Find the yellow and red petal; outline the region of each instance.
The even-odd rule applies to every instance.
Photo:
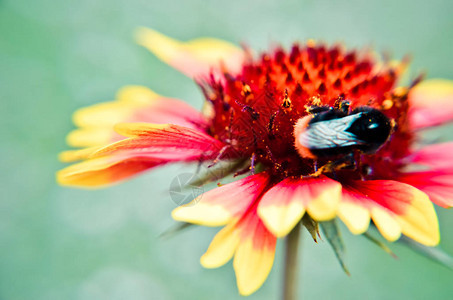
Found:
[[[94,147],[77,151],[63,153],[61,158],[67,161],[79,159],[89,159],[83,162],[70,166],[57,173],[58,182],[63,185],[86,187],[101,186],[114,183],[132,176],[147,169],[170,162],[189,161],[198,161],[211,158],[216,155],[224,144],[197,130],[176,125],[133,124],[120,125],[120,131],[131,137],[103,147]]]
[[[233,256],[240,242],[240,233],[237,229],[237,222],[232,222],[226,226],[220,231],[216,235],[210,244],[208,249],[203,255],[200,260],[203,267],[208,268],[216,268],[222,266],[228,262]]]
[[[390,241],[394,241],[400,238],[402,232],[402,228],[398,222],[394,217],[392,213],[383,208],[378,206],[371,207],[371,218],[373,219],[374,223],[380,232],[386,239]]]
[[[117,100],[98,104],[80,109],[75,112],[73,119],[75,124],[80,128],[75,130],[68,135],[67,141],[69,145],[76,147],[88,147],[102,145],[123,139],[123,137],[115,132],[113,128],[115,124],[126,122],[142,122],[162,124],[166,123],[170,123],[191,128],[202,128],[206,125],[206,121],[200,113],[189,105],[179,100],[160,96],[149,89],[141,86],[128,86],[121,89],[117,95]]]
[[[231,183],[220,186],[201,195],[187,205],[181,206],[173,210],[172,217],[176,220],[208,226],[221,226],[240,218],[247,210],[261,195],[263,191],[267,186],[269,181],[269,175],[265,172],[249,176]]]
[[[241,233],[241,238],[234,257],[233,266],[235,271],[238,289],[240,294],[246,296],[251,294],[260,288],[267,278],[272,268],[275,255],[276,238],[272,233],[268,231],[266,227],[256,213],[256,211],[252,211],[243,218],[238,225]]]
[[[91,155],[101,148],[102,147],[95,146],[87,148],[75,150],[69,150],[61,152],[58,157],[61,162],[71,162],[88,159]]]
[[[453,81],[441,79],[430,79],[422,82],[410,90],[409,99],[410,109],[409,114],[411,125],[414,129],[419,129],[427,127],[439,125],[448,122],[453,121]]]
[[[154,167],[163,163],[162,161],[150,158],[142,157],[132,157],[125,155],[119,155],[117,156],[103,157],[89,160],[72,165],[57,172],[57,182],[62,185],[69,186],[89,188],[93,188],[100,187],[112,184],[138,174],[146,170]]]
[[[222,65],[229,73],[237,73],[241,68],[244,58],[244,51],[237,47],[225,41],[212,38],[199,38],[186,42],[182,42],[169,37],[149,28],[139,28],[136,33],[137,42],[149,50],[161,60],[190,77],[209,75],[209,71],[217,72],[222,71]]]
[[[446,208],[453,207],[453,171],[445,169],[440,170],[436,170],[413,172],[402,174],[399,178],[398,176],[398,181],[402,181],[419,189],[428,195],[432,202],[438,205]]]
[[[210,159],[216,156],[222,148],[224,144],[199,130],[171,124],[129,123],[131,124],[118,124],[115,128],[120,134],[131,137],[103,147],[94,152],[91,156],[92,158],[97,157],[117,154],[126,152],[131,153],[137,153],[137,155],[152,156],[171,161],[184,161],[202,159]]]
[[[369,209],[362,204],[360,200],[361,196],[357,199],[356,195],[352,193],[348,193],[347,190],[343,190],[342,200],[338,208],[338,216],[353,234],[362,234],[368,229],[370,221],[370,213]]]
[[[453,166],[453,142],[447,142],[443,143],[435,144],[426,146],[415,152],[409,157],[410,162],[419,164],[427,166],[431,169],[444,169],[446,168],[451,169]]]
[[[74,123],[78,126],[83,128],[90,127],[110,127],[121,122],[138,122],[161,123],[169,123],[184,126],[190,124],[192,128],[197,123],[205,124],[205,121],[199,112],[186,103],[177,99],[160,96],[153,91],[146,87],[140,86],[126,86],[119,90],[114,101],[102,103],[80,109],[74,115]],[[171,118],[164,122],[158,122],[154,119]]]
[[[201,257],[201,262],[204,267],[211,268],[219,267],[228,262],[234,256],[233,265],[236,275],[238,289],[240,294],[246,296],[251,294],[261,287],[265,281],[272,268],[275,254],[276,238],[272,233],[268,231],[256,213],[256,204],[248,210],[245,211],[241,218],[230,223],[219,232],[214,238],[205,254]]]
[[[407,183],[423,191],[430,197],[431,201],[440,206],[445,207],[453,207],[453,174],[452,170],[453,166],[453,143],[450,142],[443,143],[426,146],[415,152],[408,158],[408,161],[414,163],[426,166],[430,169],[426,171],[407,172],[400,175],[397,180]]]
[[[66,140],[67,144],[73,147],[94,147],[107,144],[121,139],[125,137],[123,137],[114,132],[113,127],[92,127],[90,128],[82,128],[76,129],[72,131],[67,135]]]
[[[337,208],[341,195],[341,184],[333,180],[325,177],[319,178],[287,178],[276,185],[264,194],[258,205],[258,214],[266,226],[275,236],[280,237],[287,235],[304,215],[306,210],[312,218],[318,221],[323,221],[331,219],[336,216]]]
[[[160,97],[159,95],[150,90],[145,87],[137,86],[127,86],[120,89],[117,93],[116,100],[97,104],[77,110],[73,116],[73,120],[76,125],[83,128],[88,127],[94,127],[111,126],[120,121],[128,118],[131,112],[131,110],[147,106]]]
[[[433,246],[439,243],[439,230],[437,218],[434,208],[427,195],[413,186],[400,182],[388,180],[374,180],[370,181],[351,181],[343,185],[343,201],[362,207],[367,210],[377,227],[385,238],[391,241],[395,240],[399,238],[400,232],[404,234],[418,242],[429,246]],[[339,215],[348,227],[351,222],[351,216],[346,216],[340,213]],[[366,230],[369,224],[359,229],[353,228],[352,233],[360,233]],[[361,214],[362,218],[366,213],[362,210]]]

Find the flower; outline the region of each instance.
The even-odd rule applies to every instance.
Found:
[[[339,45],[328,47],[309,40],[306,45],[294,44],[289,52],[279,48],[256,58],[248,48],[242,50],[223,41],[205,38],[183,43],[165,36],[153,30],[141,28],[137,35],[138,42],[150,50],[159,58],[197,81],[206,99],[206,106],[202,114],[183,102],[158,95],[145,87],[129,86],[120,90],[116,100],[79,110],[74,116],[74,122],[79,128],[68,135],[68,144],[85,149],[62,152],[60,159],[67,162],[83,160],[58,172],[57,179],[62,186],[97,187],[115,183],[152,168],[172,162],[187,162],[204,163],[213,168],[222,161],[235,162],[233,172],[247,176],[209,191],[193,200],[197,204],[177,207],[171,214],[175,220],[207,226],[224,226],[215,237],[201,260],[203,267],[214,268],[221,266],[233,258],[239,292],[243,295],[250,295],[263,284],[272,268],[277,238],[286,236],[305,217],[315,224],[339,217],[353,234],[361,234],[367,231],[371,220],[386,240],[395,241],[404,235],[424,245],[435,246],[440,240],[437,217],[431,201],[443,207],[453,206],[453,142],[421,146],[418,131],[453,120],[453,83],[446,80],[415,80],[407,86],[397,86],[408,62],[381,62],[370,52],[347,51]],[[308,149],[299,138],[326,111],[345,114],[328,120],[343,120],[365,116],[370,109],[391,129],[371,151],[363,151],[366,137],[356,146],[335,147],[328,153]],[[317,132],[322,144],[330,133]]]

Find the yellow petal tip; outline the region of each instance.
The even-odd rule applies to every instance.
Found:
[[[141,103],[146,104],[157,98],[162,97],[150,89],[146,87],[137,85],[130,85],[121,88],[117,93],[116,97],[119,101],[128,102]]]
[[[365,208],[352,202],[341,202],[339,206],[338,215],[343,222],[348,228],[351,233],[356,235],[365,233],[369,227],[370,219],[370,212]]]
[[[228,223],[232,218],[231,214],[226,210],[220,206],[213,206],[207,205],[200,203],[196,203],[199,201],[197,197],[193,201],[186,205],[177,207],[173,210],[171,214],[173,219],[177,221],[186,222],[205,226],[209,226],[213,227],[222,226]]]
[[[61,162],[72,162],[89,158],[91,154],[95,152],[99,147],[91,147],[87,148],[78,150],[70,150],[59,153],[58,158]]]
[[[398,215],[397,219],[400,224],[402,229],[402,233],[422,244],[428,246],[436,246],[440,241],[440,236],[438,220],[434,207],[428,196],[421,191],[414,188],[412,188],[412,198],[410,203],[403,215]]]
[[[218,268],[224,265],[227,261],[214,260],[209,256],[205,254],[200,258],[200,263],[204,268],[211,269]],[[231,258],[227,259],[230,260]]]
[[[157,31],[152,29],[143,27],[139,27],[135,32],[135,39],[139,45],[143,46],[146,48],[163,61],[169,63],[170,59],[176,55],[180,50],[182,43],[176,40],[164,35]]]
[[[295,226],[301,219],[305,212],[305,210],[302,203],[296,202],[291,203],[280,207],[272,205],[270,206],[258,206],[258,214],[261,220],[262,220],[266,227],[275,237],[280,238],[286,236]]]

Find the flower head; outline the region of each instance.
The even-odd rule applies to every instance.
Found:
[[[72,146],[87,148],[61,153],[64,161],[84,160],[59,172],[58,181],[65,185],[89,187],[111,184],[157,166],[173,162],[205,163],[211,169],[221,162],[234,162],[231,172],[248,176],[209,191],[195,199],[196,205],[179,206],[172,213],[173,219],[208,226],[225,226],[216,236],[200,261],[207,268],[220,267],[232,258],[240,293],[247,296],[261,287],[272,267],[277,238],[286,236],[303,218],[315,225],[339,217],[353,234],[361,234],[367,231],[371,221],[388,241],[395,241],[403,234],[424,245],[433,246],[439,242],[439,227],[432,202],[445,207],[453,205],[453,173],[448,166],[453,165],[452,144],[448,143],[420,147],[417,143],[418,130],[453,120],[453,84],[448,81],[421,81],[420,77],[407,86],[397,86],[407,63],[381,62],[370,52],[347,51],[339,45],[329,47],[309,41],[305,44],[294,44],[289,51],[280,48],[256,57],[247,49],[241,50],[223,41],[204,39],[181,43],[148,29],[141,29],[138,35],[138,41],[163,60],[188,75],[195,77],[207,101],[203,115],[179,100],[162,97],[143,87],[127,87],[120,91],[117,100],[81,110],[75,114],[75,122],[80,128],[69,134],[68,141]]]

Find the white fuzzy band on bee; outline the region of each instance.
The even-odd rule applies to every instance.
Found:
[[[317,157],[309,150],[320,149],[325,149],[351,146],[363,144],[353,133],[346,131],[352,123],[361,117],[363,113],[356,113],[358,114],[351,115],[341,118],[311,123],[309,122],[314,118],[311,116],[302,117],[296,124],[294,133],[295,137],[295,146],[301,156],[313,159]]]

